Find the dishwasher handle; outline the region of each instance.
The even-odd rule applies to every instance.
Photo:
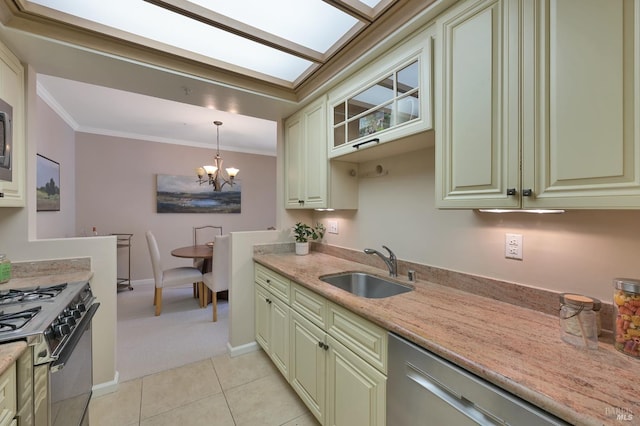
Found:
[[[498,425],[507,425],[508,423],[489,412],[477,406],[462,395],[454,391],[429,374],[425,372],[408,362],[406,364],[407,369],[406,376],[411,380],[432,394],[475,421],[485,424],[489,421],[493,424]]]

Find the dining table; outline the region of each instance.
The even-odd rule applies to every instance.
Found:
[[[189,245],[191,246],[180,247],[172,250],[171,253],[172,256],[181,258],[202,259],[204,262],[202,268],[202,273],[211,272],[211,263],[213,255],[213,245]]]
[[[193,245],[176,248],[171,251],[172,256],[181,258],[202,259],[203,261],[201,272],[203,273],[211,272],[212,268],[213,246],[212,242],[205,245]],[[198,292],[194,286],[194,297],[198,297],[200,290],[204,291],[204,288],[198,290]],[[205,301],[202,297],[201,302],[207,304],[211,302],[211,298],[207,297]]]

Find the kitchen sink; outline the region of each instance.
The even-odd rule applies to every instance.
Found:
[[[366,298],[385,298],[414,290],[412,288],[380,277],[360,272],[347,272],[343,273],[322,276],[318,278],[327,283],[358,296]]]

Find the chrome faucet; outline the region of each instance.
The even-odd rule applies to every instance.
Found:
[[[383,245],[382,247],[389,252],[389,257],[387,257],[379,251],[365,247],[364,252],[367,254],[375,254],[379,256],[383,260],[387,266],[389,270],[389,275],[392,277],[397,277],[397,259],[394,253],[387,247]]]

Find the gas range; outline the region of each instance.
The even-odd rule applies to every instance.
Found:
[[[18,340],[24,340],[35,347],[34,364],[48,363],[56,359],[64,347],[67,341],[72,338],[74,329],[78,326],[95,300],[88,282],[84,281],[37,287],[0,290],[0,343],[4,343]]]

